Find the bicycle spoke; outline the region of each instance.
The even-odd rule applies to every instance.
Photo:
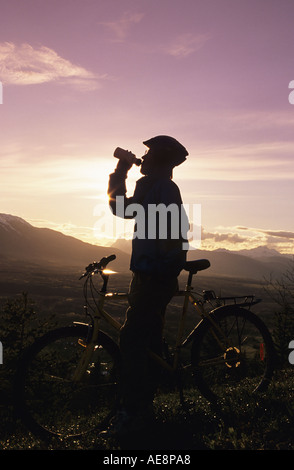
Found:
[[[208,359],[203,359],[198,362],[198,367],[203,368],[205,368],[210,365],[222,365],[224,361],[224,357],[223,356],[224,355]]]

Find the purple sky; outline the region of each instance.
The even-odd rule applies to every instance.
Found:
[[[188,160],[173,173],[186,204],[202,204],[202,247],[239,249],[266,244],[285,252],[293,252],[294,106],[289,103],[289,82],[294,79],[294,0],[39,0],[0,0],[0,79],[3,84],[3,103],[0,107],[1,212],[21,216],[35,225],[52,227],[85,240],[100,243],[94,229],[99,208],[103,203],[107,211],[106,192],[108,177],[116,163],[112,155],[115,146],[125,147],[140,156],[146,151],[142,141],[158,134],[169,134],[181,141],[189,151]],[[132,169],[129,178],[130,193],[139,174],[137,169]]]

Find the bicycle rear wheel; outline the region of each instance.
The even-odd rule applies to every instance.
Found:
[[[203,395],[211,402],[215,402],[223,398],[230,398],[245,391],[250,394],[265,391],[271,379],[274,367],[274,348],[270,333],[262,320],[250,311],[234,306],[218,308],[211,315],[212,321],[205,319],[199,327],[192,346],[192,367],[196,384]]]
[[[84,348],[79,340],[85,341],[88,334],[88,326],[79,324],[54,330],[46,334],[34,343],[25,353],[19,365],[16,377],[15,390],[17,412],[27,426],[32,432],[45,439],[55,436],[64,437],[82,435],[104,424],[115,405],[117,397],[117,388],[119,368],[119,349],[115,342],[103,332],[99,332],[98,340],[90,363],[81,381],[73,381],[73,374],[84,351]]]

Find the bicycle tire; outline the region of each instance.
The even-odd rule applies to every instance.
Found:
[[[202,395],[207,398],[210,402],[215,403],[223,399],[229,399],[242,393],[252,394],[266,391],[273,374],[275,359],[274,345],[268,329],[262,320],[252,312],[241,307],[228,306],[218,308],[210,314],[213,324],[209,318],[204,319],[196,330],[192,346],[191,355],[192,369],[195,382]],[[224,345],[222,349],[214,336],[214,332]],[[225,336],[222,339],[216,329],[220,327]]]
[[[73,436],[80,436],[90,431],[104,426],[114,409],[117,398],[117,388],[120,364],[120,355],[118,346],[110,337],[100,330],[93,357],[81,382],[77,383],[71,380],[72,373],[75,369],[84,348],[78,340],[86,340],[89,330],[88,325],[79,324],[50,331],[40,338],[27,349],[20,361],[15,380],[15,406],[17,414],[31,432],[45,440],[54,436],[61,438]]]

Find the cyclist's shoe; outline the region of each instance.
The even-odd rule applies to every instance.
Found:
[[[100,432],[99,436],[106,439],[113,438],[121,438],[127,436],[131,434],[140,432],[144,429],[151,423],[154,418],[154,413],[149,411],[149,412],[140,413],[135,415],[129,413],[124,409],[120,410],[117,413],[110,421],[108,428]]]

